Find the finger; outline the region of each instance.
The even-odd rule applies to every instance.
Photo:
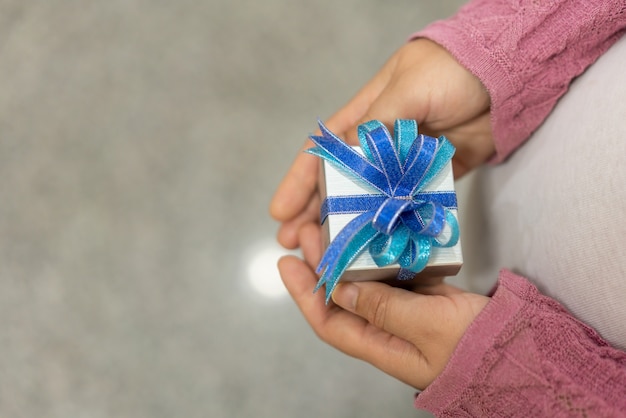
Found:
[[[420,132],[427,135],[434,136],[445,135],[457,149],[452,163],[455,178],[460,178],[468,172],[482,164],[496,151],[492,135],[489,112],[485,111],[471,120],[465,121],[461,124],[456,126],[443,128],[443,124],[436,127],[428,123],[420,124]],[[421,122],[427,119],[425,99],[418,99],[419,95],[415,94],[410,99],[406,95],[406,91],[409,87],[401,83],[389,85],[372,104],[365,114],[351,127],[345,133],[346,142],[353,143],[359,143],[357,127],[371,120],[381,121],[391,133],[396,119],[414,119]]]
[[[406,290],[425,295],[439,295],[446,296],[463,293],[463,290],[454,286],[448,284],[444,282],[445,277],[432,277],[423,279],[419,278],[411,280],[388,279],[380,282],[390,286]]]
[[[283,222],[291,220],[304,209],[317,187],[317,180],[319,167],[317,159],[309,154],[301,153],[297,157],[276,191],[270,205],[270,214],[277,220]],[[326,125],[331,131],[341,136],[351,127],[355,125],[356,121],[362,118],[372,102],[377,98],[389,80],[395,64],[396,59],[394,55],[382,68],[349,102],[327,120]],[[313,147],[312,141],[306,140],[303,150]]]
[[[310,267],[302,260],[295,256],[285,256],[280,259],[278,263],[278,268],[283,282],[289,293],[302,311],[307,319],[311,312],[321,315],[326,310],[323,299],[320,295],[314,295],[313,292],[318,279]]]
[[[392,370],[398,378],[408,379],[408,383],[419,388],[426,386],[442,369],[455,345],[454,340],[448,341],[445,337],[447,330],[442,334],[442,328],[447,328],[449,319],[438,302],[443,302],[444,296],[427,296],[396,288],[377,282],[357,282],[340,284],[333,294],[333,300],[336,304],[364,319],[370,326],[398,339],[412,344],[414,349],[380,357],[367,352],[363,353],[364,358],[383,370]]]
[[[440,369],[446,362],[465,330],[487,303],[490,298],[472,293],[460,292],[452,286],[442,284],[432,287],[440,290],[429,295],[422,295],[376,282],[356,282],[340,284],[331,295],[335,304],[361,317],[374,326],[400,338],[412,342],[423,353],[433,367]]]
[[[277,240],[282,246],[289,249],[293,249],[297,248],[301,245],[299,237],[299,231],[304,224],[313,223],[319,224],[320,212],[320,198],[318,193],[314,193],[312,196],[303,212],[298,215],[293,219],[283,223],[281,225],[277,234]]]
[[[363,320],[333,304],[326,305],[323,293],[313,293],[318,278],[309,265],[302,260],[294,256],[285,256],[279,260],[278,267],[283,283],[305,318],[317,335],[323,340],[336,347],[341,349],[334,334],[335,327],[343,328],[362,324]]]
[[[371,327],[366,320],[337,306],[333,302],[326,306],[323,294],[313,293],[318,278],[310,267],[302,260],[294,256],[285,256],[279,260],[278,266],[281,277],[285,286],[308,322],[319,337],[326,342],[350,355],[361,358],[366,357],[363,331],[367,333],[366,338],[368,342],[384,337],[384,340],[380,341],[375,345],[379,346],[390,337],[379,328]]]
[[[299,232],[299,240],[301,244],[302,253],[305,260],[312,268],[315,268],[319,263],[321,259],[323,250],[322,245],[321,228],[318,223],[309,223],[302,226]]]
[[[396,119],[409,118],[402,115],[406,112],[406,108],[401,104],[402,100],[399,96],[393,97],[393,91],[387,86],[372,103],[370,106],[353,125],[346,129],[344,135],[346,142],[354,145],[359,144],[358,132],[357,129],[359,125],[372,120],[377,120],[384,124],[391,132]]]
[[[335,126],[329,126],[333,132],[340,136],[348,143],[352,145],[358,145],[358,139],[353,135],[345,135],[362,121],[367,118],[367,114],[373,103],[377,101],[382,93],[390,82],[393,73],[397,64],[398,54],[397,51],[385,64],[381,70],[337,113],[342,123]]]
[[[421,287],[435,286],[443,282],[445,278],[440,276],[434,277],[421,277],[417,276],[412,279],[406,280],[401,280],[397,278],[387,279],[379,281],[388,285],[394,287],[412,291]]]
[[[307,140],[304,146],[278,187],[274,195],[270,204],[270,213],[273,218],[281,222],[286,222],[292,220],[303,211],[306,207],[317,188],[317,184],[319,165],[318,157],[302,152],[314,145],[311,141]]]
[[[335,303],[343,308],[360,316],[376,327],[409,341],[416,339],[416,330],[420,328],[416,326],[416,319],[428,308],[424,305],[430,305],[429,299],[425,296],[377,282],[354,282],[340,284],[333,293],[332,298]]]
[[[410,90],[415,90],[415,82],[407,77],[394,77],[385,87],[371,104],[367,110],[355,124],[346,131],[346,141],[352,143],[358,143],[357,127],[362,124],[371,120],[377,120],[383,123],[391,132],[396,119],[414,119],[420,122],[426,118],[428,109],[427,100],[423,91],[418,90],[413,92]]]
[[[445,129],[439,131],[438,135],[445,135],[456,148],[455,155],[453,159],[453,167],[455,178],[459,178],[468,172],[484,163],[495,153],[495,147],[492,134],[490,116],[489,112],[484,112],[472,119],[460,125]]]
[[[431,285],[418,285],[414,286],[411,290],[416,293],[424,295],[430,295],[451,296],[451,295],[464,293],[465,292],[461,289],[443,282],[439,282]]]
[[[325,305],[323,294],[313,294],[313,289],[317,281],[317,277],[305,262],[293,256],[285,256],[279,262],[279,270],[285,286],[305,318],[318,337],[332,346],[349,355],[366,361],[385,372],[417,388],[423,388],[424,384],[430,376],[425,362],[419,351],[414,345],[369,323],[364,319],[333,304]]]

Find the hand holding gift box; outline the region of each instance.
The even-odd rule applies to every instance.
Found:
[[[320,186],[323,201],[321,217],[325,239],[326,251],[317,269],[317,273],[322,275],[316,289],[325,284],[327,302],[339,280],[376,280],[393,278],[410,279],[416,276],[451,275],[457,273],[462,263],[458,223],[456,217],[457,205],[450,162],[455,150],[445,137],[435,138],[418,134],[417,123],[411,120],[396,120],[394,138],[380,121],[371,121],[358,126],[360,148],[347,146],[320,122],[321,136],[310,136],[316,146],[306,151],[323,159]]]

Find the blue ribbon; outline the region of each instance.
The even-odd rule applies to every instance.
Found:
[[[325,284],[327,302],[345,270],[367,248],[373,260],[380,267],[397,263],[401,268],[398,279],[411,278],[426,267],[433,247],[451,247],[457,244],[459,237],[458,222],[450,210],[457,207],[456,194],[452,192],[425,192],[421,190],[450,162],[455,150],[452,144],[443,136],[436,138],[418,134],[417,123],[412,120],[395,120],[394,138],[380,121],[373,120],[358,126],[358,135],[363,156],[346,144],[319,122],[321,135],[310,137],[316,146],[305,151],[322,158],[365,187],[375,190],[375,194],[327,197],[322,204],[321,215],[322,224],[329,215],[350,213],[358,215],[341,230],[329,245],[316,270],[321,276],[315,291]],[[443,241],[442,233],[447,223],[451,230],[449,237]]]

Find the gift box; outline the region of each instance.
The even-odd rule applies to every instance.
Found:
[[[435,138],[418,134],[416,121],[398,120],[395,124],[393,137],[382,123],[373,120],[358,127],[360,147],[349,147],[320,123],[322,135],[310,137],[317,146],[307,151],[321,158],[319,187],[322,201],[321,218],[323,242],[325,252],[317,271],[321,276],[318,288],[325,284],[327,300],[339,280],[352,281],[399,279],[421,279],[438,276],[456,275],[463,264],[457,217],[457,207],[451,160],[455,149],[445,137]]]

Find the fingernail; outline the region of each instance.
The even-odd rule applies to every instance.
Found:
[[[357,300],[359,292],[359,287],[352,283],[341,283],[335,290],[332,295],[333,302],[345,309],[351,311],[355,310]]]

